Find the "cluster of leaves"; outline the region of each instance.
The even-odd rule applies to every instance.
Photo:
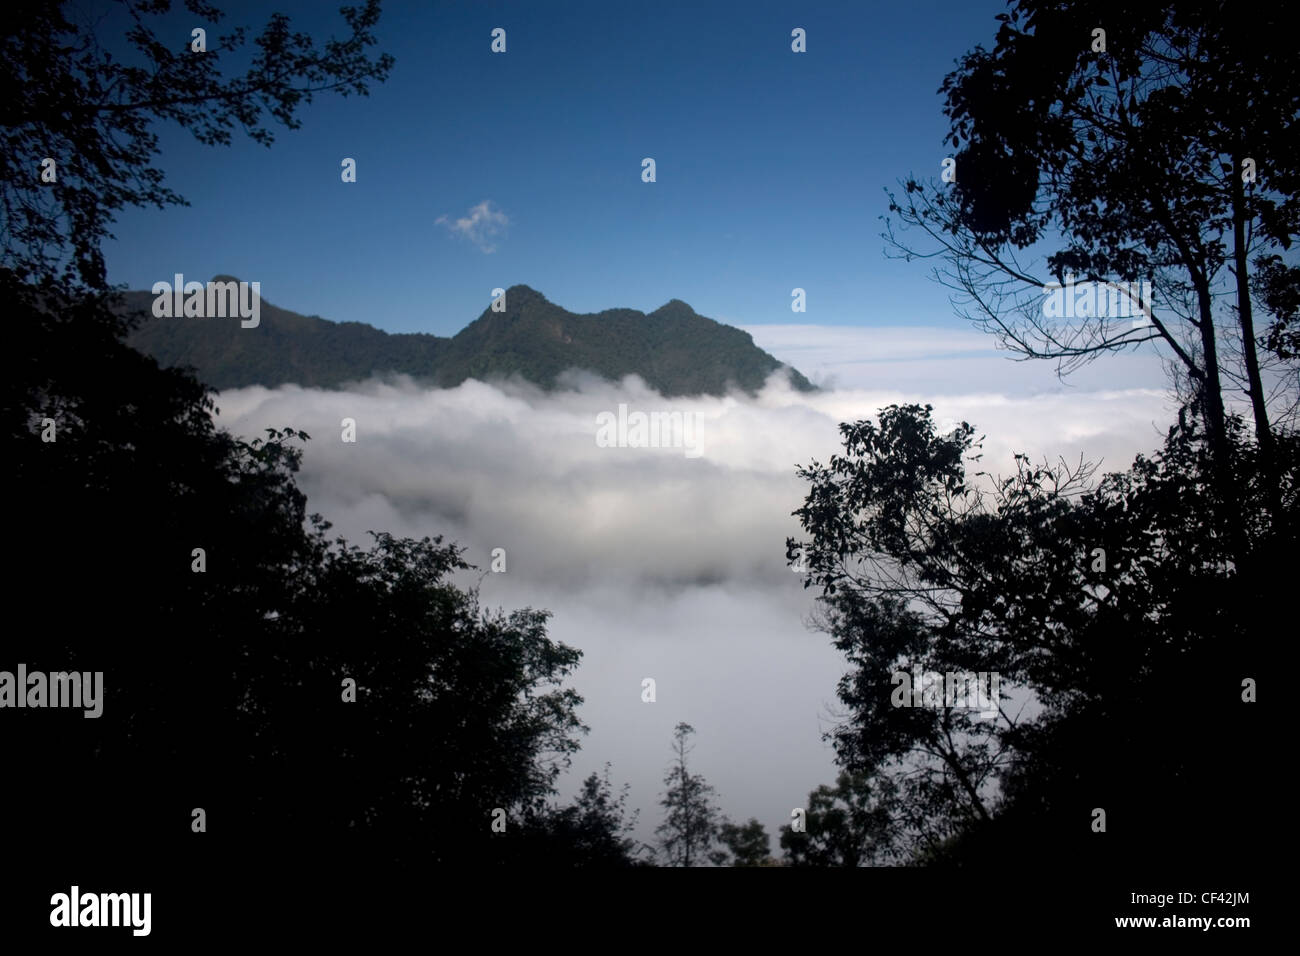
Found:
[[[781,827],[779,840],[788,865],[799,867],[851,867],[888,864],[897,861],[899,854],[895,821],[899,806],[897,786],[888,776],[881,776],[869,782],[863,775],[840,772],[834,786],[821,785],[810,793],[805,810],[804,830],[798,832],[791,823]]]
[[[939,435],[927,405],[883,408],[878,420],[842,425],[845,454],[800,470],[812,487],[797,515],[811,539],[787,544],[791,558],[804,553],[813,583],[822,586],[823,625],[853,667],[838,687],[848,717],[832,734],[840,763],[872,784],[889,819],[881,843],[930,859],[1015,824],[1018,853],[1055,853],[1089,835],[1087,811],[1104,807],[1130,837],[1129,852],[1229,852],[1230,841],[1195,824],[1203,800],[1220,799],[1246,813],[1251,800],[1207,754],[1230,750],[1249,766],[1258,717],[1241,699],[1242,681],[1264,669],[1263,603],[1284,584],[1286,559],[1296,544],[1300,441],[1279,435],[1282,485],[1273,485],[1260,465],[1258,446],[1244,441],[1240,419],[1230,419],[1236,498],[1221,500],[1203,428],[1189,410],[1172,430],[1162,451],[1094,484],[1090,468],[1035,467],[1021,457],[1016,474],[999,481],[965,473],[975,437],[969,424]],[[892,698],[893,673],[912,670],[999,673],[1004,700],[992,721],[955,706],[899,707]],[[1247,515],[1244,525],[1227,533],[1227,515]]]
[[[936,243],[929,251],[906,246],[887,229],[889,246],[908,257],[938,255],[944,262],[935,277],[954,290],[957,309],[1020,356],[1055,361],[1062,375],[1106,353],[1152,342],[1171,353],[1174,384],[1186,400],[1198,403],[1220,470],[1222,491],[1230,488],[1226,415],[1243,392],[1249,400],[1258,443],[1268,449],[1272,422],[1293,421],[1300,404],[1294,357],[1295,300],[1300,288],[1295,241],[1300,235],[1300,75],[1280,10],[1245,19],[1221,2],[1158,6],[1111,0],[1015,0],[1002,15],[993,48],[977,47],[960,59],[941,87],[958,173],[955,183],[924,183],[909,177],[889,208],[903,227],[919,229]],[[1088,283],[1149,281],[1154,296],[1149,324],[1110,315],[1058,319],[1044,315],[1042,287],[1069,275]],[[1261,310],[1273,318],[1267,329],[1257,331],[1256,316]]]
[[[268,147],[275,139],[267,118],[293,130],[299,125],[298,110],[320,93],[367,95],[370,83],[385,80],[394,62],[390,55],[368,56],[381,10],[379,0],[340,9],[349,33],[318,44],[310,35],[294,30],[284,14],[272,14],[253,42],[256,49],[236,75],[226,68],[242,54],[248,32],[244,26],[215,29],[204,54],[191,53],[189,31],[177,31],[170,0],[119,0],[98,18],[70,3],[22,5],[0,23],[0,86],[7,91],[0,109],[0,204],[4,214],[0,240],[0,264],[23,282],[59,277],[61,287],[69,291],[104,290],[105,274],[102,245],[116,213],[127,207],[184,204],[184,199],[165,185],[163,172],[152,163],[158,152],[157,122],[177,123],[203,144],[229,144],[236,128]],[[204,0],[185,0],[184,7],[200,24],[221,25],[224,12]],[[45,156],[57,161],[57,181],[42,182],[40,162]]]
[[[520,836],[510,841],[508,861],[528,865],[544,864],[549,867],[620,868],[652,866],[653,849],[631,837],[638,815],[636,811],[628,812],[626,805],[629,788],[625,783],[616,797],[609,779],[609,764],[602,775],[591,774],[585,779],[573,804],[561,807],[547,806],[531,811],[524,819]]]

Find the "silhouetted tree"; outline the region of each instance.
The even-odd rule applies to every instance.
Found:
[[[942,83],[957,173],[955,182],[926,185],[910,178],[889,206],[904,225],[921,228],[947,263],[939,277],[956,291],[965,314],[1019,355],[1056,360],[1063,373],[1100,355],[1156,339],[1169,346],[1188,399],[1198,402],[1215,459],[1220,494],[1232,500],[1224,394],[1239,389],[1249,397],[1257,440],[1267,451],[1271,443],[1269,391],[1262,377],[1249,262],[1289,250],[1300,231],[1299,71],[1280,9],[1243,19],[1228,4],[1134,5],[1113,0],[1018,0],[1002,15],[994,49],[975,48]],[[1111,316],[1047,317],[1042,286],[1069,275],[1081,282],[1153,282],[1154,309],[1148,326]],[[1052,249],[1043,275],[1019,257],[1046,249]],[[1299,392],[1292,381],[1282,413],[1293,414]],[[889,232],[886,238],[906,255],[914,254]]]
[[[1270,600],[1285,587],[1285,564],[1274,559],[1296,546],[1300,445],[1293,433],[1278,433],[1281,488],[1261,469],[1259,445],[1244,441],[1239,418],[1226,419],[1238,501],[1226,507],[1216,489],[1214,456],[1203,425],[1186,409],[1159,454],[1093,483],[1091,468],[1036,467],[1020,456],[1015,474],[993,483],[965,474],[975,431],[964,423],[945,436],[936,433],[928,406],[890,406],[874,421],[841,425],[846,453],[799,471],[812,485],[797,515],[812,539],[788,544],[788,559],[804,554],[811,582],[822,587],[823,624],[852,667],[839,686],[848,719],[832,734],[841,765],[870,779],[887,778],[899,788],[893,836],[899,846],[930,859],[995,834],[1002,858],[1071,853],[1080,864],[1092,859],[1227,858],[1261,818],[1259,795],[1206,753],[1233,753],[1244,767],[1268,763],[1258,739],[1263,720],[1255,704],[1243,703],[1243,682],[1265,670]],[[899,696],[898,674],[917,672],[1000,674],[1000,699],[991,717],[946,699],[923,705]],[[1089,813],[1105,808],[1114,840],[1091,840]],[[1203,824],[1206,804],[1233,823],[1211,830]],[[1228,519],[1248,516],[1238,535],[1224,534]],[[1246,542],[1247,569],[1235,560]],[[1280,489],[1281,513],[1271,504]]]
[[[301,592],[281,612],[240,676],[246,695],[240,739],[251,743],[249,826],[274,829],[290,816],[320,832],[365,832],[367,841],[385,840],[402,855],[426,851],[433,862],[484,862],[507,842],[489,830],[493,810],[505,810],[508,836],[547,795],[578,745],[577,692],[559,686],[580,660],[580,652],[548,640],[545,611],[483,612],[473,592],[460,589],[445,579],[453,570],[466,568],[457,547],[378,534],[374,547],[366,551],[344,544],[321,549]],[[343,679],[357,682],[356,704],[340,702]]]
[[[122,841],[136,857],[178,849],[189,834],[189,810],[204,807],[222,855],[257,846],[344,852],[337,839],[358,837],[387,853],[445,860],[491,861],[491,810],[502,807],[515,825],[545,796],[576,745],[578,695],[559,687],[580,653],[546,638],[544,612],[488,613],[448,576],[466,566],[454,546],[379,536],[369,551],[330,541],[294,481],[302,435],[289,428],[246,443],[214,428],[211,399],[200,384],[125,347],[102,316],[84,317],[94,302],[49,311],[22,283],[6,282],[4,297],[21,350],[6,353],[4,426],[12,463],[2,479],[4,492],[32,506],[16,509],[10,526],[27,559],[5,579],[7,596],[41,602],[40,626],[20,629],[7,643],[7,670],[20,661],[33,671],[103,671],[106,688],[102,718],[30,709],[5,711],[13,759],[27,768],[18,839],[48,840],[62,831],[85,846]],[[343,701],[343,679],[356,680],[356,702]],[[48,417],[55,441],[42,441]]]
[[[27,4],[9,11],[0,27],[0,87],[6,91],[0,111],[0,203],[6,228],[0,232],[0,265],[24,282],[58,278],[63,293],[105,290],[105,271],[101,247],[116,213],[125,207],[184,204],[184,199],[165,185],[163,172],[152,164],[158,150],[155,122],[177,123],[206,145],[229,144],[235,128],[268,147],[274,138],[266,117],[292,130],[300,125],[297,110],[320,93],[367,95],[369,82],[385,80],[394,62],[390,55],[367,58],[381,10],[379,0],[339,9],[349,32],[318,45],[313,36],[293,29],[289,17],[273,13],[255,39],[251,58],[243,54],[248,27],[220,25],[225,13],[205,0],[184,0],[191,22],[179,32],[170,0],[113,3],[105,14],[96,18],[72,2]],[[207,29],[206,52],[193,52],[190,26]],[[55,161],[53,182],[43,178],[46,158]],[[230,61],[241,62],[241,73],[226,75]]]
[[[1251,278],[1256,294],[1264,308],[1274,319],[1260,345],[1280,358],[1293,364],[1300,360],[1300,268],[1289,266],[1277,254],[1258,257],[1255,262],[1256,269]]]
[[[686,758],[692,748],[688,743],[688,737],[696,731],[689,725],[680,721],[675,728],[673,747],[675,758],[664,779],[666,790],[660,803],[665,811],[664,822],[655,830],[660,836],[660,846],[670,866],[690,867],[704,862],[716,841],[721,819],[720,813],[714,801],[715,791],[701,775],[690,773]]]
[[[907,811],[897,802],[898,788],[888,776],[882,776],[871,782],[860,775],[841,772],[834,786],[821,785],[809,794],[802,833],[795,831],[791,823],[781,827],[779,840],[789,866],[854,867],[892,862],[896,856],[896,834],[901,830],[896,819]]]
[[[522,838],[517,841],[521,848],[512,855],[515,862],[554,867],[616,868],[651,865],[647,856],[650,848],[629,836],[636,824],[637,812],[628,813],[626,806],[629,788],[625,784],[616,798],[609,779],[609,767],[607,763],[603,775],[591,774],[584,780],[580,792],[572,804],[535,809],[526,819]]]
[[[714,861],[721,865],[744,867],[772,865],[769,836],[761,823],[754,817],[743,824],[736,824],[730,821],[721,822],[718,831],[718,841],[725,849],[718,853]]]
[[[983,493],[964,474],[970,426],[940,438],[917,408],[886,410],[879,425],[843,425],[848,456],[815,473],[803,520],[816,533],[810,563],[820,569],[828,626],[857,668],[840,685],[853,716],[836,737],[842,763],[860,772],[892,775],[929,814],[907,836],[924,862],[972,863],[1006,850],[1099,859],[1116,845],[1077,825],[1082,813],[1109,808],[1109,829],[1135,857],[1228,855],[1263,814],[1227,768],[1196,753],[1229,751],[1249,767],[1272,763],[1256,747],[1258,709],[1241,701],[1242,683],[1265,668],[1269,613],[1278,609],[1296,539],[1296,320],[1300,289],[1294,242],[1300,232],[1300,74],[1280,12],[1244,19],[1220,2],[1155,7],[1100,0],[1015,0],[1001,19],[994,47],[967,53],[943,84],[957,179],[928,185],[910,177],[890,200],[891,214],[935,240],[933,251],[905,246],[888,226],[885,238],[903,256],[937,254],[945,263],[937,273],[966,315],[1022,357],[1056,360],[1061,375],[1096,357],[1154,340],[1171,349],[1177,390],[1189,402],[1161,452],[1093,485],[1091,469],[1037,468],[1020,458],[1016,476]],[[887,697],[894,669],[913,664],[928,670],[998,670],[1016,703],[985,725],[948,709],[893,709]],[[1154,299],[1150,325],[1098,314],[1052,318],[1044,308],[1044,284],[1072,275],[1080,282],[1152,282]],[[1255,442],[1246,441],[1231,402],[1237,392],[1248,399]],[[1232,826],[1197,826],[1193,801],[1231,819]],[[1274,320],[1262,334],[1255,320],[1261,309]]]
[[[116,209],[181,201],[162,184],[151,121],[175,120],[205,143],[225,143],[236,125],[269,144],[263,113],[292,129],[297,107],[318,91],[359,92],[388,73],[391,57],[365,58],[380,7],[373,2],[342,11],[351,35],[318,48],[279,14],[271,16],[245,73],[225,79],[219,67],[242,42],[242,30],[211,31],[207,54],[188,54],[189,37],[162,33],[170,3],[154,0],[119,7],[126,59],[105,36],[113,16],[89,24],[74,5],[25,5],[5,17],[0,36],[6,96],[0,111],[0,200],[5,205],[0,290],[11,337],[0,372],[7,460],[0,487],[12,505],[11,538],[24,557],[5,578],[5,597],[31,614],[6,637],[4,669],[103,672],[103,716],[87,721],[78,710],[5,709],[6,759],[21,769],[21,787],[5,788],[12,844],[60,861],[111,860],[163,869],[318,853],[336,866],[370,846],[385,858],[466,864],[517,859],[522,835],[578,744],[577,694],[560,686],[581,655],[547,637],[545,611],[486,612],[451,576],[468,567],[454,545],[379,536],[367,551],[327,537],[328,522],[310,514],[295,480],[306,435],[289,427],[248,442],[215,428],[213,393],[182,371],[167,370],[123,344],[124,325],[105,286],[101,244]],[[204,2],[185,5],[211,27],[222,15]],[[205,810],[208,836],[194,840],[193,809]],[[57,160],[57,180],[41,182],[41,158]],[[505,812],[505,834],[490,829],[496,810]],[[604,812],[588,799],[578,817]]]

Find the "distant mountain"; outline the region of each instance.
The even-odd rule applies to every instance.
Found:
[[[304,316],[261,301],[258,327],[242,328],[238,318],[154,318],[152,292],[136,291],[125,293],[126,309],[144,314],[128,340],[132,346],[155,357],[163,366],[194,366],[200,379],[219,389],[259,385],[271,387],[288,383],[329,389],[379,373],[397,372],[434,386],[451,387],[468,380],[517,375],[544,388],[553,387],[559,374],[570,368],[586,369],[613,381],[634,373],[665,395],[724,394],[729,384],[754,393],[781,363],[753,344],[750,334],[696,314],[687,303],[675,299],[649,314],[629,309],[613,309],[593,314],[569,313],[526,285],[508,288],[502,313],[489,309],[450,339],[423,333],[390,334],[363,323],[330,321],[316,316]],[[792,385],[806,392],[814,388],[802,374],[790,369]],[[220,275],[212,281],[238,281]]]

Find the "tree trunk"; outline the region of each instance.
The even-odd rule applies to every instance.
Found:
[[[1234,250],[1238,313],[1256,435],[1271,509],[1276,515],[1281,505],[1280,490],[1273,478],[1273,441],[1259,367],[1250,293],[1245,230],[1246,215],[1244,186],[1240,174],[1243,157],[1234,154],[1231,178],[1232,186]]]
[[[1230,490],[1231,458],[1226,426],[1226,416],[1221,387],[1213,313],[1212,298],[1208,282],[1202,275],[1194,275],[1193,280],[1196,291],[1200,316],[1199,326],[1204,357],[1204,364],[1200,400],[1204,414],[1221,490]]]

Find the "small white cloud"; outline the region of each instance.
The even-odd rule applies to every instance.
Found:
[[[485,253],[495,252],[497,239],[503,235],[510,222],[509,217],[489,200],[484,200],[470,209],[467,215],[451,220],[448,216],[444,215],[435,220],[435,224],[444,224],[453,234],[457,234],[472,242]]]

